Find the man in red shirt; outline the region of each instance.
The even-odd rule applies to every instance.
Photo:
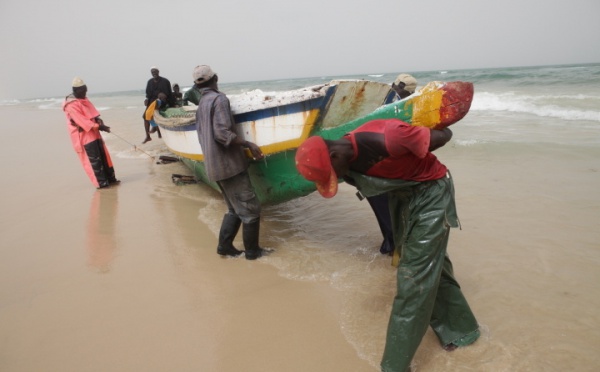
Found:
[[[307,180],[315,182],[318,190],[323,197],[331,198],[337,193],[338,177],[350,177],[354,185],[367,197],[387,193],[394,234],[395,249],[400,258],[397,274],[397,293],[394,300],[387,332],[385,349],[381,365],[383,371],[403,371],[407,370],[426,330],[431,325],[443,348],[448,351],[473,343],[479,336],[478,324],[453,274],[452,265],[446,252],[450,227],[459,227],[458,217],[456,213],[453,182],[447,169],[432,152],[447,143],[452,137],[450,129],[435,130],[411,125],[396,119],[370,121],[337,140],[326,140],[320,137],[310,137],[298,149],[296,156],[296,168]]]

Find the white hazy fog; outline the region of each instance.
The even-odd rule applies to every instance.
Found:
[[[162,76],[183,86],[190,86],[192,68],[199,64],[210,64],[224,83],[305,77],[521,66],[528,66],[600,62],[600,0],[516,0],[494,1],[470,0],[430,0],[412,1],[390,0],[313,0],[293,1],[271,0],[167,1],[107,0],[103,1],[75,0],[0,0],[0,100],[52,97],[68,94],[73,76],[82,76],[91,93],[144,89],[153,65],[159,66]]]

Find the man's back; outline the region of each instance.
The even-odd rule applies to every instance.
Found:
[[[200,90],[201,95],[196,114],[196,127],[200,144],[202,149],[207,176],[210,181],[219,181],[236,175],[247,169],[249,163],[242,146],[232,143],[237,136],[228,98],[222,93],[210,88],[204,88]]]
[[[395,119],[388,120],[375,120],[367,123],[345,136],[351,141],[356,157],[351,161],[350,169],[367,175],[384,178],[418,181],[424,181],[438,179],[444,176],[447,170],[445,166],[428,150],[429,146],[430,130],[427,128],[414,126]]]

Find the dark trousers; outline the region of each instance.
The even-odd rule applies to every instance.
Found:
[[[84,148],[93,170],[97,181],[100,187],[104,187],[108,186],[110,182],[114,182],[116,180],[115,175],[114,168],[110,159],[105,150],[104,142],[100,139],[84,144]]]
[[[388,254],[393,252],[394,248],[394,232],[392,226],[387,193],[386,193],[375,196],[367,197],[367,199],[375,215],[384,240],[381,245],[380,250],[381,254]]]

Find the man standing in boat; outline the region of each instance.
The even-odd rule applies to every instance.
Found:
[[[261,206],[252,186],[248,172],[249,160],[245,154],[245,149],[249,149],[254,159],[261,159],[265,156],[257,145],[244,139],[236,133],[235,124],[231,110],[229,100],[226,95],[218,90],[218,77],[208,65],[200,65],[194,68],[193,75],[194,83],[200,94],[196,116],[196,128],[204,159],[204,164],[209,181],[216,182],[220,188],[228,209],[224,216],[220,230],[217,253],[222,256],[239,256],[242,252],[233,247],[233,241],[243,223],[243,241],[246,259],[251,260],[257,259],[268,251],[259,246],[260,215]]]
[[[296,166],[300,174],[308,180],[314,182],[322,196],[330,198],[337,194],[338,177],[350,176],[363,195],[372,196],[386,193],[389,198],[389,208],[392,218],[395,241],[395,250],[399,257],[397,276],[397,292],[393,302],[381,367],[384,372],[406,372],[428,326],[432,327],[443,348],[448,351],[473,343],[479,338],[479,326],[453,274],[452,264],[446,252],[451,227],[460,227],[455,205],[453,180],[448,170],[432,152],[447,143],[453,135],[449,128],[437,130],[411,125],[396,119],[382,119],[368,122],[338,140],[325,140],[319,136],[310,137],[297,149]]]
[[[75,77],[72,83],[72,93],[66,97],[62,107],[67,119],[67,125],[73,146],[86,173],[96,188],[104,188],[120,182],[116,179],[113,164],[109,153],[99,131],[110,132],[110,127],[106,126],[101,118],[99,113],[95,107],[86,97],[87,91],[87,87],[81,78]]]
[[[146,108],[143,115],[144,125],[146,135],[145,140],[141,143],[145,143],[151,140],[150,133],[158,132],[159,139],[161,136],[160,130],[157,126],[150,130],[150,122],[146,118],[146,111],[151,103],[158,99],[161,92],[166,95],[168,106],[174,107],[175,105],[171,84],[169,80],[159,75],[159,69],[154,66],[151,69],[152,78],[148,80],[146,88],[146,98],[144,102]]]

